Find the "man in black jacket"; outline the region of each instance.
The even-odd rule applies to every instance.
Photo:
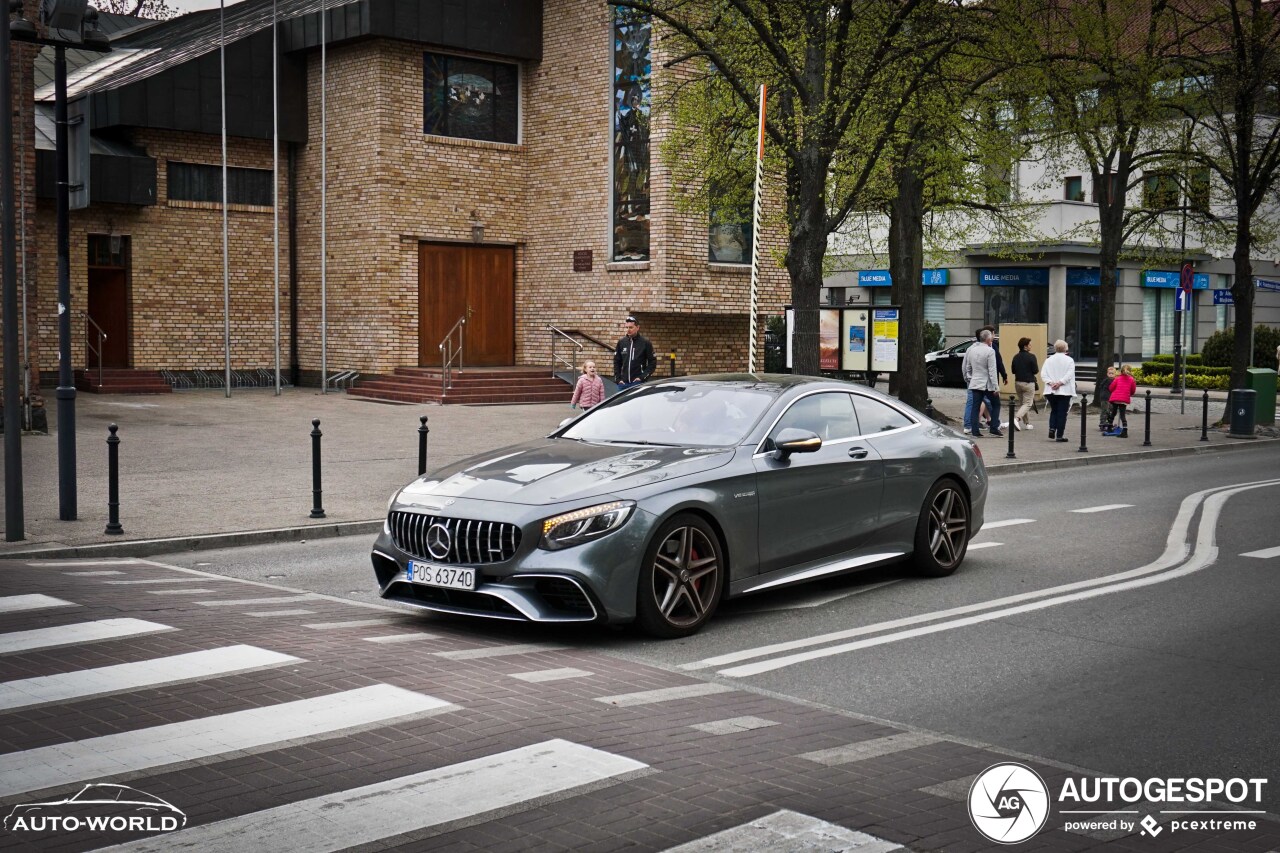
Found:
[[[649,340],[639,334],[639,325],[635,316],[627,316],[625,322],[625,333],[616,346],[614,360],[614,379],[620,390],[645,381],[656,369],[657,363],[653,348]]]

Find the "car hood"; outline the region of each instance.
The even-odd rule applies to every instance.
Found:
[[[430,506],[439,499],[464,498],[523,504],[544,504],[613,494],[665,480],[706,472],[725,465],[734,455],[734,448],[661,447],[583,442],[569,439],[543,438],[466,459],[419,479],[403,489],[397,499],[402,503]]]

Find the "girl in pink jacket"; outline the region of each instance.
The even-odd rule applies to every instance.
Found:
[[[1126,364],[1122,366],[1120,374],[1111,381],[1109,398],[1110,408],[1109,422],[1113,424],[1115,416],[1119,415],[1121,426],[1113,428],[1105,434],[1115,437],[1128,437],[1126,410],[1132,399],[1132,395],[1136,392],[1136,381],[1131,367]]]
[[[581,406],[582,410],[587,410],[603,401],[605,394],[603,381],[597,373],[596,364],[592,361],[585,361],[583,368],[584,372],[576,384],[571,401],[571,407]]]

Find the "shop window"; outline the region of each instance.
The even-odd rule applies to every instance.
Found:
[[[708,255],[709,261],[714,263],[751,264],[752,242],[752,197],[753,189],[749,180],[743,179],[735,192],[715,186],[711,187]]]
[[[1093,203],[1099,203],[1108,202],[1119,197],[1119,180],[1116,174],[1112,173],[1107,175],[1101,176],[1101,180],[1095,179],[1093,193]]]
[[[509,143],[518,143],[518,66],[433,53],[424,53],[424,134]]]
[[[221,165],[195,164],[170,161],[167,165],[167,193],[169,201],[190,201],[222,203],[223,171]],[[227,167],[227,186],[230,203],[237,204],[270,207],[273,203],[271,170],[234,167]]]
[[[651,24],[648,15],[616,6],[614,10],[613,197],[613,261],[644,261],[650,258],[650,196]]]
[[[1187,186],[1188,206],[1193,212],[1204,215],[1209,215],[1210,199],[1210,170],[1206,168],[1196,168],[1189,171],[1187,178],[1188,188]]]
[[[1143,180],[1143,206],[1150,210],[1165,210],[1178,208],[1180,196],[1178,178],[1174,173],[1159,171],[1145,174]]]
[[[1064,199],[1069,201],[1078,202],[1083,202],[1085,199],[1082,176],[1067,176],[1064,181]]]

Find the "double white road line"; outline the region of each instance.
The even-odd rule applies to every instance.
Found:
[[[1129,571],[954,608],[917,615],[811,637],[744,650],[684,664],[683,670],[716,669],[720,675],[739,677],[752,676],[817,659],[958,628],[1103,595],[1112,594],[1183,577],[1212,565],[1217,559],[1215,532],[1221,510],[1228,498],[1248,490],[1280,485],[1280,479],[1269,479],[1202,490],[1184,498],[1167,538],[1165,550],[1156,561]],[[1194,542],[1187,541],[1192,521],[1201,504],[1203,509]]]

